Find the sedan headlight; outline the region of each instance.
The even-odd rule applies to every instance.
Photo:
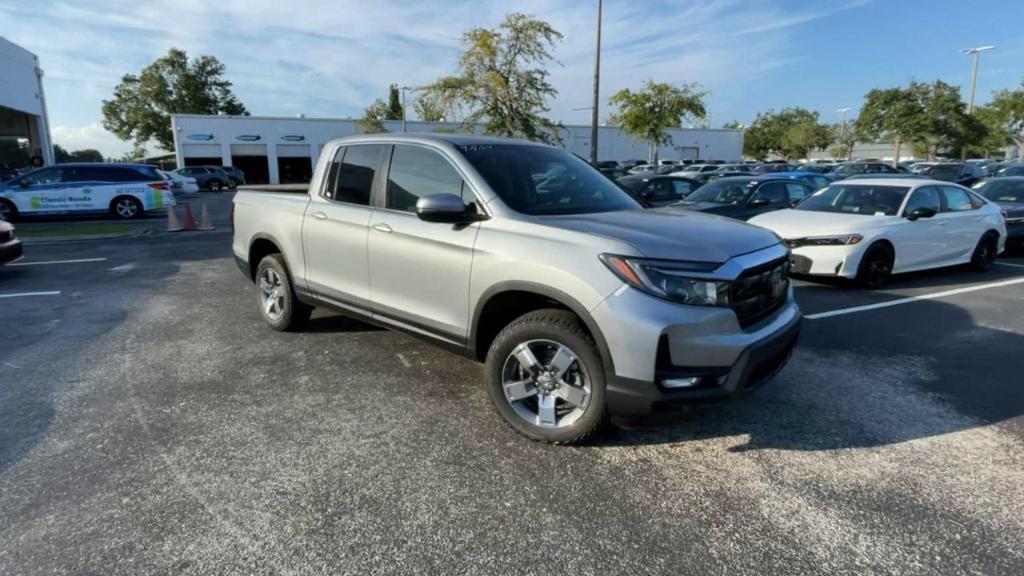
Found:
[[[688,276],[687,273],[712,271],[717,266],[700,263],[679,262],[638,258],[603,254],[600,258],[605,265],[623,281],[636,288],[653,295],[670,300],[686,304],[708,306],[728,306],[731,283],[726,281],[711,280]]]
[[[824,236],[800,238],[786,242],[792,247],[807,246],[828,246],[855,245],[859,243],[864,239],[860,234],[847,234],[846,235]]]

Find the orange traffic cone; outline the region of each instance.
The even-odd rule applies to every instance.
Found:
[[[184,206],[184,217],[183,215],[184,224],[182,230],[187,231],[193,231],[197,230],[197,227],[193,217],[190,209],[190,205],[186,203]]]
[[[204,202],[203,201],[202,206],[200,224],[197,230],[204,231],[208,231],[215,230],[215,226]]]
[[[166,231],[171,232],[180,231],[185,228],[179,223],[174,207],[170,206],[167,209],[167,218],[168,222]]]

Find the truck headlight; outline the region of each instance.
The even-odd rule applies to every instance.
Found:
[[[693,277],[686,274],[696,272],[711,272],[718,264],[713,264],[667,261],[603,254],[599,258],[615,275],[628,284],[647,293],[670,300],[686,304],[708,306],[729,306],[730,282]]]

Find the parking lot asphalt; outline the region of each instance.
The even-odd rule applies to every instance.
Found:
[[[900,278],[879,292],[796,280],[796,296],[809,317],[794,359],[775,381],[741,401],[690,411],[669,422],[610,432],[590,446],[553,447],[526,441],[507,428],[489,406],[478,365],[407,337],[318,310],[306,333],[278,334],[262,324],[250,286],[231,262],[225,197],[212,200],[220,230],[110,241],[31,246],[23,265],[0,271],[0,574],[814,574],[1021,574],[1024,563],[1024,256],[1006,257],[987,274],[950,269]],[[849,309],[909,299],[901,304],[860,311]]]

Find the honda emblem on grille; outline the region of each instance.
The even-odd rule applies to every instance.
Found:
[[[785,266],[780,266],[771,272],[770,282],[772,298],[774,299],[781,298],[786,288],[786,279]]]

